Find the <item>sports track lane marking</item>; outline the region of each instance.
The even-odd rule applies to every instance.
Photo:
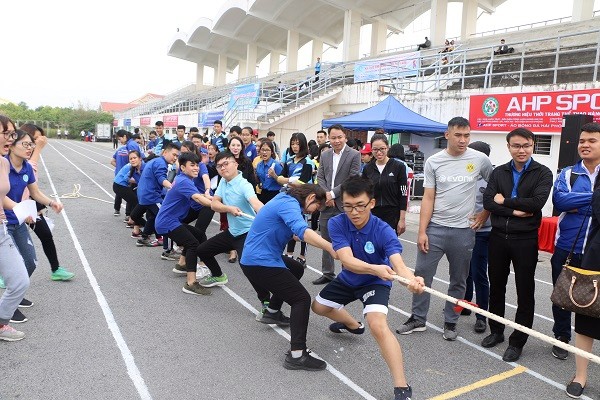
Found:
[[[456,340],[462,343],[497,360],[504,362],[501,356],[493,352],[463,338],[460,335]],[[534,377],[562,391],[565,391],[565,385],[559,383],[545,376],[530,369],[526,369],[525,373]],[[409,318],[410,314],[397,307],[390,304],[389,308]],[[428,327],[442,334],[443,329],[434,325],[429,322],[426,322]],[[104,190],[100,185],[77,167],[76,168],[82,173],[103,190]],[[321,276],[322,272],[308,265],[306,267]],[[245,302],[242,298],[225,286],[222,287],[227,289],[227,293],[231,293],[238,297]],[[585,400],[594,400],[589,397],[584,395],[581,398]],[[514,363],[507,363],[514,367],[518,367],[521,365]],[[275,330],[279,329],[287,335],[286,332],[275,326],[271,326]],[[218,225],[221,222],[212,219],[212,222]],[[402,239],[407,242],[415,244],[417,243]],[[249,309],[254,310],[251,305],[248,304]]]
[[[142,400],[153,400],[151,396],[144,380],[136,364],[132,353],[127,345],[104,294],[102,292],[72,226],[65,210],[64,209],[61,213],[73,241],[74,246],[82,263],[85,273],[96,296],[97,300],[104,315],[106,322],[119,349],[126,366],[127,372],[139,395]],[[44,167],[51,188],[56,194],[56,188],[51,177],[43,157],[39,157]]]
[[[70,147],[66,145],[61,145],[64,147],[88,159],[96,163],[113,172],[114,172],[115,168],[111,166],[111,167],[92,158]]]
[[[327,370],[333,375],[337,378],[343,383],[353,390],[363,398],[369,400],[376,400],[376,398],[374,397],[334,367],[328,362],[327,365]],[[223,289],[233,298],[239,303],[243,306],[249,310],[255,315],[259,312],[255,309],[239,295],[229,288],[223,285]],[[83,261],[85,257],[83,254],[83,251],[72,230],[71,224],[67,222],[70,231],[79,253],[81,249],[80,257],[83,257],[82,262],[84,265],[84,270],[87,265],[86,274],[89,268],[89,274],[91,274],[95,284],[97,287],[97,282],[93,276],[87,260]],[[58,151],[57,149],[51,146],[56,151],[64,158],[107,194],[109,194],[100,185]],[[285,338],[289,341],[291,339],[288,333],[283,330],[275,325],[270,325],[272,329]],[[123,341],[125,348],[131,357],[131,361],[133,362],[133,355],[129,351],[123,339],[111,313],[110,314],[111,316],[119,335]],[[134,362],[133,366],[139,375],[139,371]],[[108,306],[104,297],[100,291],[105,304],[107,308]],[[55,186],[51,183],[52,190],[56,192]],[[144,397],[140,394],[143,399],[151,399],[151,397]],[[51,181],[46,167],[44,163],[49,180]],[[140,374],[140,378],[145,387],[143,380]],[[212,220],[215,223],[219,224],[219,222]],[[66,221],[66,213],[64,216]],[[111,308],[108,308],[109,313]],[[315,352],[314,355],[318,356]],[[128,373],[129,371],[129,365],[128,367]],[[149,392],[147,396],[150,396]],[[41,157],[42,162],[43,164],[43,160]],[[100,290],[98,286],[98,291]],[[146,389],[147,392],[147,386]]]
[[[528,369],[522,366],[519,366],[511,370],[503,372],[462,387],[431,398],[428,400],[446,400],[451,399],[472,391],[483,387],[488,386],[501,381],[520,374],[526,371]]]
[[[103,157],[107,157],[112,158],[116,150],[112,152],[109,152],[109,154],[103,154],[96,151],[93,151],[83,146],[77,144],[71,143],[69,143],[69,146],[68,145],[61,142],[60,144],[67,147],[71,146],[72,146],[79,149],[88,151],[90,153],[96,154]],[[100,150],[105,151],[107,150],[100,149]]]

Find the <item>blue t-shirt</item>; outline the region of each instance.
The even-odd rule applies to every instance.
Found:
[[[286,245],[294,234],[304,241],[304,232],[308,227],[299,203],[295,198],[286,193],[279,193],[270,201],[262,207],[251,227],[245,242],[244,249],[240,262],[246,266],[256,266],[285,268],[282,255]]]
[[[252,141],[248,146],[246,146],[244,150],[245,154],[251,161],[255,159],[257,155],[257,150],[255,145]]]
[[[204,175],[208,176],[208,170],[205,164],[201,162],[199,165],[199,173],[197,177],[192,180],[199,193],[204,194],[206,190],[202,176],[203,177]],[[197,211],[199,211],[203,206],[195,201],[192,201],[191,208]]]
[[[156,145],[157,139],[153,139],[155,140],[149,140],[146,147],[147,147],[148,150],[152,150]]]
[[[259,180],[262,184],[262,189],[270,191],[279,191],[282,186],[278,184],[276,180],[268,175],[268,171],[270,167],[274,164],[274,169],[277,175],[280,175],[283,169],[282,165],[271,157],[266,163],[261,160],[256,168],[256,174]]]
[[[28,162],[24,160],[21,170],[18,173],[10,162],[9,156],[6,156],[10,165],[9,177],[10,189],[6,196],[15,202],[20,203],[23,199],[23,194],[27,186],[37,181],[32,167]],[[4,209],[8,224],[13,225],[17,225],[20,223],[12,210]]]
[[[196,202],[191,199],[193,195],[199,193],[191,178],[185,174],[181,174],[175,178],[172,188],[167,193],[155,221],[155,229],[158,234],[167,234],[179,227],[182,223],[183,219],[187,216],[191,204]]]
[[[127,143],[126,144],[127,151],[128,153],[131,151],[136,150],[140,153],[141,157],[141,158],[145,158],[145,155],[143,151],[137,142],[133,139],[129,139]]]
[[[115,183],[121,186],[125,186],[125,187],[129,186],[129,180],[130,176],[129,175],[131,171],[131,164],[128,163],[118,172],[114,180]],[[140,179],[141,173],[144,169],[145,163],[142,161],[140,168],[140,172],[137,171],[137,168],[134,172],[131,177],[138,183]]]
[[[370,264],[391,266],[389,257],[394,254],[401,254],[402,248],[395,231],[385,222],[371,214],[368,222],[362,229],[358,230],[344,212],[330,219],[328,225],[332,246],[335,251],[345,247],[350,247],[354,257]],[[391,282],[383,280],[374,275],[366,274],[358,274],[347,270],[342,264],[342,271],[338,276],[343,283],[351,287],[358,287],[376,284],[391,286]]]
[[[160,203],[162,202],[163,185],[162,186],[163,181],[167,179],[167,174],[168,164],[165,158],[161,156],[150,160],[146,165],[141,175],[138,185],[137,193],[138,197],[138,201],[140,205],[148,205]]]
[[[245,213],[254,216],[256,215],[248,200],[257,197],[253,187],[247,180],[243,178],[242,173],[238,171],[238,175],[229,182],[225,179],[221,180],[214,195],[221,197],[223,204],[240,208]],[[232,236],[236,237],[248,232],[252,223],[251,219],[244,217],[237,217],[227,212],[227,218],[229,227],[228,229]]]
[[[129,163],[129,159],[127,147],[128,146],[124,145],[119,147],[118,147],[114,154],[113,155],[113,160],[114,158],[116,163],[115,168],[115,176],[117,175],[119,171],[123,168],[123,166]]]

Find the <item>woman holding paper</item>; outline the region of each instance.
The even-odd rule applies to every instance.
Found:
[[[28,288],[30,283],[23,260],[7,232],[6,227],[7,220],[5,214],[4,201],[10,189],[9,175],[10,167],[8,160],[4,158],[16,137],[14,123],[4,115],[0,115],[0,274],[5,278],[1,285],[6,287],[0,298],[0,340],[7,341],[16,341],[24,338],[25,334],[8,325],[14,313]],[[13,207],[15,202],[10,202],[9,208]]]
[[[63,208],[62,203],[53,201],[41,192],[37,184],[33,167],[26,161],[31,157],[35,144],[33,138],[23,130],[15,130],[15,141],[10,145],[8,159],[10,166],[9,178],[10,189],[3,201],[7,222],[7,231],[12,238],[24,261],[29,276],[31,276],[36,267],[37,259],[34,246],[25,223],[34,223],[37,216],[37,210],[34,203],[31,211],[24,221],[20,221],[12,209],[19,206],[14,204],[26,200],[30,197],[34,200],[51,208],[57,213],[61,212]],[[24,322],[28,319],[17,309],[11,320],[13,322]],[[27,307],[33,304],[27,300],[23,306]]]

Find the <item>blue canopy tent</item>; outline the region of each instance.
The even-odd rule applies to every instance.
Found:
[[[367,109],[356,113],[341,117],[323,120],[322,127],[327,128],[335,124],[339,124],[348,129],[355,130],[374,130],[382,127],[388,133],[406,132],[423,136],[438,137],[446,131],[447,125],[426,118],[410,110],[404,106],[394,97],[390,95],[385,99],[376,105]]]

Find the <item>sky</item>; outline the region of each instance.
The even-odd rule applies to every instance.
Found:
[[[104,0],[100,1],[44,0],[11,0],[2,3],[0,46],[4,50],[0,62],[0,98],[16,103],[25,102],[31,109],[43,105],[97,109],[101,101],[129,102],[147,93],[167,94],[195,82],[196,64],[166,55],[177,29],[188,34],[200,17],[213,18],[224,4],[226,0],[171,0],[167,2],[154,0]],[[492,15],[482,14],[478,20],[477,32],[569,16],[572,9],[572,0],[508,0]],[[388,49],[421,42],[429,31],[429,14],[420,17],[405,29],[404,35],[392,35],[388,40]],[[460,25],[451,22],[461,19],[461,3],[449,2],[447,37],[460,36]],[[299,51],[299,68],[308,66],[312,63],[309,44]],[[323,61],[340,61],[341,48],[325,50]],[[368,53],[370,29],[365,25],[360,54]],[[268,57],[259,67],[259,75],[268,73]],[[204,83],[211,84],[212,70],[206,69]],[[600,6],[600,0],[595,0],[595,10]],[[236,76],[230,75],[228,79],[233,80]]]

